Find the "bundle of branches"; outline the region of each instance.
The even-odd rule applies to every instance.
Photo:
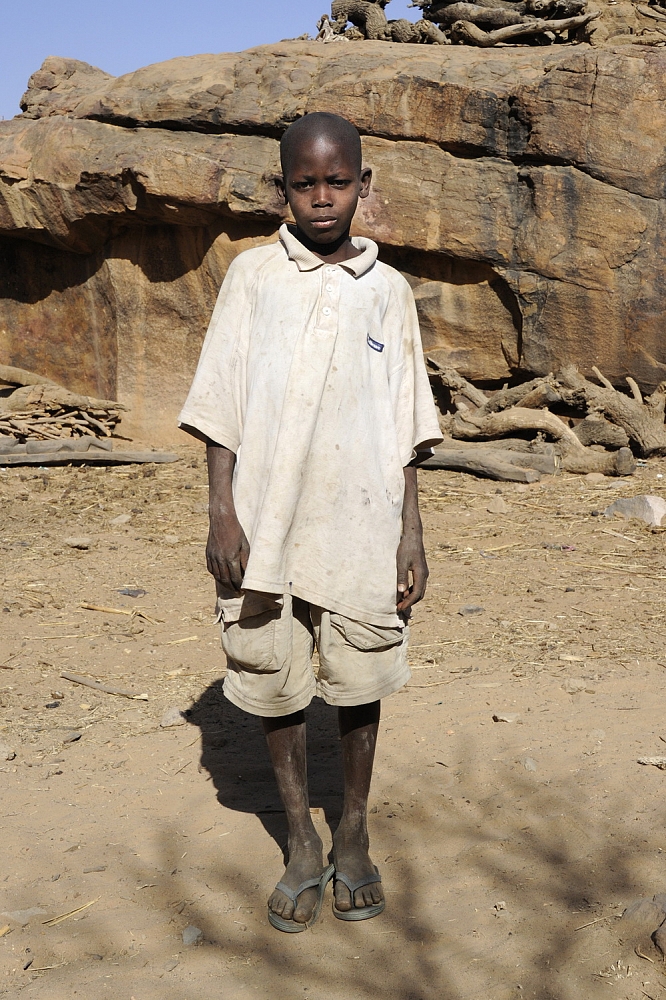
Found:
[[[543,472],[555,472],[558,468],[575,473],[597,472],[607,475],[629,475],[636,467],[633,451],[641,457],[666,454],[666,381],[644,399],[634,379],[627,379],[631,395],[615,389],[596,367],[592,369],[600,385],[585,378],[571,365],[557,373],[488,395],[461,376],[455,369],[440,366],[433,358],[427,358],[432,379],[448,391],[453,411],[443,416],[443,429],[449,436],[442,447],[437,449],[435,462],[441,467],[481,472],[495,478],[529,481]],[[558,415],[550,409],[577,413],[575,420]],[[531,477],[525,475],[525,468],[538,473]]]
[[[71,392],[48,379],[22,369],[0,365],[0,440],[6,436],[21,444],[31,440],[68,440],[80,438],[110,438],[113,434],[125,407],[116,401],[99,399]]]
[[[424,17],[415,24],[406,19],[387,20],[384,9],[390,0],[333,0],[330,17],[325,14],[319,19],[317,40],[328,42],[338,40],[377,40],[407,43],[444,44],[458,43],[488,47],[516,41],[539,44],[585,39],[589,33],[588,25],[600,15],[599,11],[586,12],[587,0],[475,0],[471,2],[456,0],[416,0],[410,6],[422,8]]]

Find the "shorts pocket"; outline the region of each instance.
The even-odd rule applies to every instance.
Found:
[[[354,648],[361,651],[382,651],[401,644],[408,634],[408,627],[384,627],[360,622],[332,613],[330,617],[331,627],[344,638],[345,642]]]
[[[256,592],[248,592],[240,598],[235,598],[228,601],[218,597],[218,617],[221,622],[221,641],[224,652],[241,669],[257,673],[276,673],[285,665],[290,655],[292,638],[292,620],[290,599]]]

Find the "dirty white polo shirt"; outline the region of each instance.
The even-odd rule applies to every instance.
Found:
[[[355,620],[382,626],[396,626],[396,553],[400,538],[404,485],[403,469],[414,456],[442,439],[424,364],[414,299],[407,281],[395,270],[377,260],[377,244],[358,237],[352,241],[362,254],[341,264],[327,265],[304,247],[284,224],[277,243],[244,251],[232,262],[219,294],[193,383],[178,421],[235,452],[234,496],[237,515],[251,545],[244,589],[291,595]]]

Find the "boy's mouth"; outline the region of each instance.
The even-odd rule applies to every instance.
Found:
[[[338,220],[333,217],[325,217],[312,220],[310,224],[315,228],[320,229],[328,229],[332,227]]]

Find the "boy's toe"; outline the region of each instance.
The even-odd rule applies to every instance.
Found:
[[[355,903],[356,907],[360,907],[373,905],[381,901],[382,895],[373,884],[358,890],[355,894]]]
[[[269,909],[277,915],[287,919],[291,919],[294,912],[294,904],[280,891],[276,890],[269,899],[268,904]]]
[[[299,923],[307,923],[312,917],[317,900],[317,892],[313,889],[304,891],[298,898],[298,902],[293,912],[293,919]]]
[[[369,887],[371,898],[371,903],[376,904],[380,903],[384,898],[384,893],[381,884],[377,883],[370,886]]]
[[[335,904],[337,909],[343,912],[346,912],[352,909],[352,904],[350,892],[342,882],[336,880],[334,888]],[[356,894],[358,897],[359,893]]]

